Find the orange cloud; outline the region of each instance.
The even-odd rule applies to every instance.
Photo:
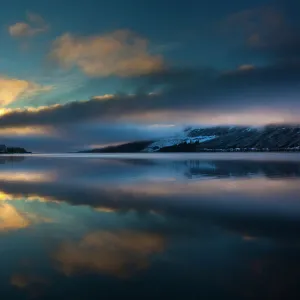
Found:
[[[170,110],[163,110],[155,112],[143,112],[139,114],[134,113],[119,117],[119,120],[127,120],[129,119],[137,122],[146,123],[160,122],[162,119],[165,122],[186,122],[187,119],[192,124],[218,125],[222,124],[231,125],[231,124],[238,125],[261,125],[277,123],[279,124],[286,123],[294,123],[298,124],[300,120],[299,116],[295,112],[288,110],[281,111],[264,107],[249,109],[230,112],[211,111],[185,110],[179,112]]]
[[[58,62],[63,68],[70,68],[75,66],[82,70],[87,75],[93,77],[104,77],[114,75],[123,77],[147,74],[163,69],[164,63],[162,57],[158,55],[154,55],[149,52],[149,44],[148,40],[142,38],[128,30],[120,30],[107,34],[84,37],[75,36],[68,33],[61,36],[54,42],[50,57]]]
[[[4,76],[0,76],[0,106],[6,106],[17,100],[21,98],[27,98],[43,92],[49,92],[54,87],[50,86],[43,86],[38,84],[34,82],[29,81],[15,78],[11,78]]]
[[[3,136],[28,136],[32,135],[37,136],[46,136],[44,135],[51,136],[56,136],[57,134],[54,130],[54,129],[49,126],[35,126],[33,127],[22,127],[4,128],[0,128],[0,135]]]
[[[73,275],[80,271],[93,272],[99,272],[117,276],[128,276],[137,271],[146,268],[149,264],[149,256],[156,253],[163,251],[165,244],[164,238],[156,234],[135,232],[131,231],[112,232],[106,231],[99,231],[87,235],[79,242],[64,242],[53,257],[59,264],[60,268],[65,275]]]
[[[250,71],[255,69],[255,66],[250,64],[245,64],[238,67],[239,72],[240,71]]]
[[[9,26],[8,30],[10,35],[17,38],[24,37],[32,37],[47,31],[49,29],[49,25],[45,22],[43,18],[37,14],[31,13],[27,13],[26,20],[28,22],[18,22],[10,26]]]

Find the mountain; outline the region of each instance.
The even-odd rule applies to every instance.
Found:
[[[182,133],[175,136],[153,141],[146,141],[129,143],[117,146],[91,150],[86,152],[174,152],[185,152],[228,151],[300,151],[300,125],[269,125],[261,127],[233,126],[219,126],[200,128],[187,127]]]

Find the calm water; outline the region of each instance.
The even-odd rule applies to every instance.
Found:
[[[204,154],[203,155],[119,156],[92,157],[58,156],[0,157],[0,299],[216,299],[300,299],[300,154]]]

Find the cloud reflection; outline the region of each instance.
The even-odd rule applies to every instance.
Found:
[[[0,174],[0,179],[1,181],[22,182],[43,182],[52,181],[55,179],[55,175],[53,173],[45,172],[39,172],[25,171],[27,172],[18,171],[14,172],[10,171],[1,171]]]
[[[16,273],[18,274],[13,274],[10,281],[12,286],[13,286],[21,290],[25,290],[29,292],[31,298],[36,298],[40,296],[46,288],[50,285],[50,281],[46,278],[40,276],[28,274]]]
[[[38,215],[40,214],[26,212],[16,208],[12,205],[7,203],[1,203],[0,206],[0,233],[15,230],[27,228],[33,224],[42,223],[51,223],[52,219]]]
[[[30,224],[30,220],[11,205],[5,203],[0,205],[0,232],[14,230],[28,227]]]
[[[51,223],[54,221],[50,218],[46,217],[34,212],[30,212],[26,210],[27,207],[25,203],[21,207],[15,207],[14,205],[16,200],[22,201],[22,198],[24,202],[24,197],[27,201],[38,200],[41,202],[47,201],[42,198],[30,197],[26,198],[26,196],[8,194],[0,190],[0,232],[6,232],[26,228],[34,224],[43,223]]]
[[[83,272],[102,273],[108,274],[116,276],[127,277],[140,270],[147,268],[150,263],[150,259],[151,255],[162,252],[165,247],[165,239],[161,236],[157,234],[145,233],[141,232],[125,231],[114,232],[110,231],[99,231],[88,234],[81,241],[68,241],[63,243],[54,255],[54,257],[63,273],[68,276]]]
[[[111,213],[113,218],[125,213],[131,214],[162,216],[168,218],[177,218],[185,221],[190,220],[193,224],[208,220],[225,227],[230,231],[245,233],[251,236],[267,236],[276,234],[270,226],[265,225],[259,228],[258,223],[269,219],[268,224],[281,224],[277,234],[282,237],[286,233],[284,228],[288,228],[290,234],[294,235],[300,227],[297,220],[300,214],[300,203],[299,199],[300,185],[299,163],[295,161],[263,161],[245,160],[237,161],[211,160],[188,161],[176,160],[127,160],[101,159],[97,158],[89,159],[61,159],[29,158],[30,164],[19,164],[20,168],[16,172],[35,174],[48,174],[45,181],[24,180],[16,181],[7,181],[4,175],[0,176],[0,200],[8,204],[8,201],[21,199],[32,202],[33,213],[42,202],[47,204],[55,203],[55,210],[61,207],[76,208],[76,212],[91,207],[95,214]],[[51,218],[31,217],[31,222],[39,223],[50,222]],[[53,211],[59,223],[64,221],[61,214]],[[1,174],[10,174],[7,170],[3,168]],[[81,222],[87,222],[91,221],[83,218]],[[252,218],[256,218],[256,223],[251,222]],[[56,174],[52,178],[49,174]]]
[[[228,287],[242,297],[255,288],[258,295],[261,281],[275,274],[276,280],[282,280],[284,286],[291,286],[282,276],[285,270],[298,274],[298,260],[284,260],[299,249],[300,211],[300,177],[298,173],[299,162],[264,163],[240,161],[224,162],[216,160],[210,161],[129,161],[120,163],[113,160],[89,159],[82,160],[54,159],[30,159],[18,166],[22,172],[43,173],[56,171],[57,176],[51,181],[40,182],[32,181],[14,181],[0,180],[0,215],[6,215],[4,231],[11,231],[3,237],[9,239],[14,237],[12,230],[37,224],[32,231],[21,230],[18,234],[34,242],[26,248],[18,247],[11,260],[30,261],[30,267],[19,264],[9,275],[13,286],[24,294],[44,296],[47,287],[48,297],[54,297],[57,290],[68,291],[69,287],[79,293],[86,288],[85,283],[77,286],[76,282],[88,282],[87,287],[99,291],[98,282],[104,280],[100,293],[119,291],[119,285],[144,282],[141,294],[146,284],[152,285],[151,276],[160,281],[166,290],[180,282],[186,290],[198,289],[209,294],[212,280],[216,291],[221,294],[224,288]],[[266,270],[264,277],[251,271],[252,263],[255,268]],[[272,265],[266,264],[268,257],[263,257],[275,249]],[[265,295],[271,290],[272,281],[264,281]],[[52,218],[58,222],[45,226],[38,226]],[[288,264],[287,269],[276,259],[281,259]],[[22,245],[23,239],[13,241]],[[19,250],[22,260],[16,255]],[[2,171],[8,169],[4,164]]]

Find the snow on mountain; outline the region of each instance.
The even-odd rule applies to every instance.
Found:
[[[282,149],[297,151],[300,147],[300,125],[271,125],[261,126],[263,127],[243,126],[224,126],[202,127],[188,127],[184,129],[182,133],[173,137],[163,139],[153,142],[144,149],[145,152],[169,151],[178,151],[185,152],[206,150],[212,149],[216,151],[230,150],[243,151],[256,151],[259,149],[265,151]],[[197,144],[194,148],[191,144]]]
[[[156,152],[165,147],[175,146],[184,143],[189,144],[206,142],[214,139],[218,136],[214,135],[202,135],[194,136],[190,134],[195,130],[191,127],[189,127],[181,134],[177,135],[173,137],[162,139],[154,142],[144,149],[144,152]]]
[[[224,126],[202,127],[187,127],[179,134],[158,140],[148,140],[132,142],[113,147],[98,149],[94,149],[88,152],[112,152],[116,153],[149,152],[205,152],[210,151],[217,152],[240,151],[300,151],[300,125],[290,125],[286,124],[274,125],[272,124],[258,127],[250,126]]]

